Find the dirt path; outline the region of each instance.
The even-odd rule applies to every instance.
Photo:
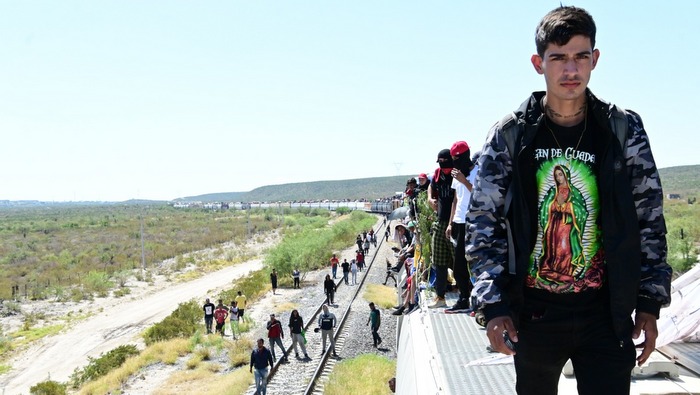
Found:
[[[154,292],[148,292],[134,300],[107,305],[103,312],[92,317],[55,336],[48,337],[31,347],[11,362],[13,370],[2,378],[0,388],[3,395],[28,394],[31,386],[48,379],[65,382],[76,368],[84,366],[88,363],[88,357],[97,357],[101,354],[124,344],[140,342],[138,336],[144,329],[166,317],[181,303],[193,298],[202,299],[208,295],[214,295],[220,290],[230,287],[232,281],[262,267],[262,260],[255,259],[211,273],[190,282],[163,286]]]

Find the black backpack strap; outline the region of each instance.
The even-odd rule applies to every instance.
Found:
[[[629,123],[627,116],[627,112],[623,109],[615,105],[611,105],[610,119],[609,119],[611,130],[616,136],[624,153],[626,149],[627,138]]]

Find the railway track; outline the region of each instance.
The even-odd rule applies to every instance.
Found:
[[[267,393],[271,395],[276,394],[305,394],[323,394],[323,387],[339,358],[334,357],[328,344],[326,350],[322,353],[322,342],[314,336],[313,328],[317,327],[318,318],[322,311],[325,300],[319,301],[314,313],[309,317],[304,316],[304,327],[308,341],[306,345],[307,352],[311,360],[295,357],[291,344],[286,347],[289,362],[283,363],[279,358],[271,369],[268,378]],[[336,346],[336,352],[340,353],[349,334],[345,325],[352,310],[352,303],[364,289],[367,274],[373,269],[377,254],[385,239],[379,236],[384,235],[385,225],[380,225],[376,231],[377,238],[377,247],[371,247],[366,260],[364,270],[358,273],[358,286],[346,285],[341,277],[337,283],[337,291],[335,296],[334,313],[337,319],[336,329],[334,335]],[[255,386],[253,384],[245,394],[255,394]],[[338,315],[338,307],[341,313]],[[379,269],[384,270],[383,266]]]

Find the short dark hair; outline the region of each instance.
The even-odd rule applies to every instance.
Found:
[[[561,6],[551,11],[542,18],[537,27],[535,36],[537,52],[539,56],[543,57],[547,46],[551,43],[561,46],[567,44],[572,37],[576,35],[582,35],[589,38],[591,42],[591,47],[595,48],[596,25],[591,15],[585,9],[572,6]]]

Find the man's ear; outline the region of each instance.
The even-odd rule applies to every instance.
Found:
[[[533,54],[531,58],[531,62],[534,68],[539,75],[543,74],[544,72],[542,68],[542,63],[543,61],[541,57],[537,54]]]
[[[597,49],[595,49],[592,54],[592,61],[593,61],[592,65],[592,69],[595,69],[596,66],[599,58],[600,56],[600,51]]]

